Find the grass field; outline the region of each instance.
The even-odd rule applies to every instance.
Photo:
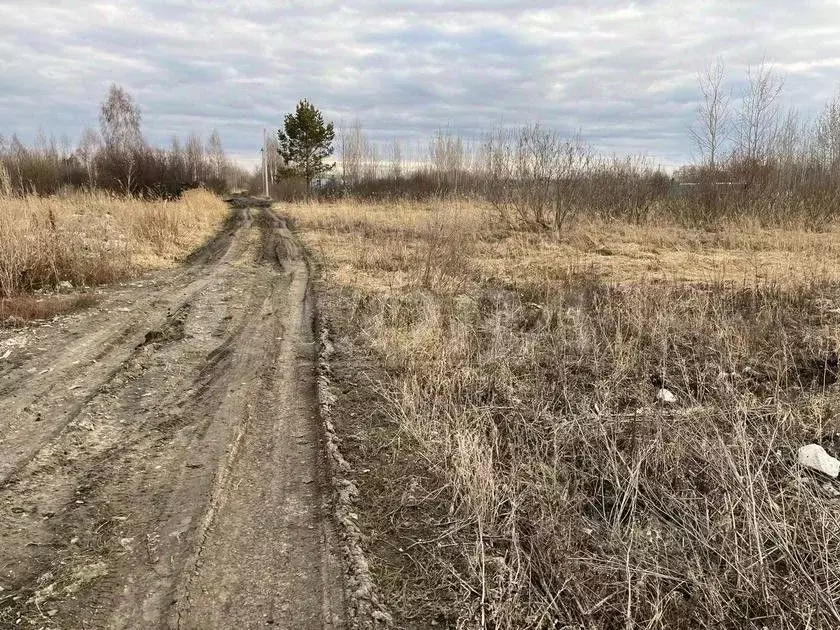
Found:
[[[840,232],[839,228],[770,230],[736,221],[710,232],[661,225],[579,220],[560,236],[502,229],[487,208],[468,202],[394,205],[331,204],[282,206],[322,266],[323,310],[335,337],[340,427],[361,488],[360,512],[379,583],[402,627],[424,627],[430,617],[445,627],[530,628],[820,628],[840,625],[840,485],[796,466],[796,451],[803,443],[818,442],[834,455],[840,454],[838,363]],[[662,386],[677,396],[673,404],[656,400]]]
[[[92,296],[32,296],[35,291],[52,290],[68,282],[75,288],[85,288],[130,277],[150,268],[171,266],[211,236],[227,213],[227,205],[218,197],[202,190],[188,191],[178,202],[147,201],[114,197],[104,193],[46,197],[0,197],[0,318],[42,318],[67,309],[88,304]]]

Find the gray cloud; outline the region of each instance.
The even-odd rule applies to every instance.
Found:
[[[399,137],[416,144],[442,126],[475,137],[495,126],[537,122],[569,132],[579,131],[606,151],[642,152],[671,166],[690,158],[687,130],[697,105],[696,73],[718,55],[726,61],[733,89],[741,87],[747,65],[767,59],[786,75],[785,102],[812,116],[837,90],[840,79],[840,8],[835,2],[726,2],[678,3],[662,1],[527,2],[430,0],[337,2],[333,0],[200,3],[186,0],[134,2],[107,0],[94,4],[73,0],[0,1],[0,132],[32,139],[39,129],[76,138],[83,127],[96,125],[98,103],[111,81],[125,85],[143,109],[145,134],[153,143],[166,144],[172,134],[199,133],[205,137],[217,127],[229,153],[244,160],[256,158],[262,127],[276,128],[300,97],[309,98],[333,120],[348,123],[357,116],[373,139],[385,143]]]

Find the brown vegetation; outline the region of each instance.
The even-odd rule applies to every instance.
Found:
[[[840,188],[840,95],[833,97],[813,120],[782,109],[784,77],[766,62],[748,69],[736,92],[730,88],[723,62],[716,62],[699,75],[700,99],[690,137],[698,153],[698,161],[667,174],[654,160],[640,156],[607,156],[580,136],[537,125],[504,128],[471,140],[441,128],[427,143],[408,146],[395,139],[384,147],[367,137],[359,121],[338,132],[339,165],[332,180],[319,182],[314,192],[292,179],[280,180],[269,185],[274,198],[290,201],[302,198],[376,200],[474,199],[493,205],[496,219],[515,229],[563,232],[567,224],[578,219],[612,219],[632,223],[722,229],[735,218],[768,227],[791,227],[819,230],[838,219]],[[268,147],[270,179],[274,177],[276,148]],[[252,193],[264,190],[261,172],[251,182]]]
[[[537,125],[499,131],[474,144],[442,130],[411,160],[397,141],[384,152],[366,138],[359,124],[341,134],[341,177],[315,185],[289,178],[269,183],[275,197],[332,201],[284,206],[323,267],[325,314],[336,331],[338,408],[350,413],[336,420],[361,487],[359,518],[374,554],[374,568],[403,625],[432,620],[457,628],[792,628],[840,626],[840,562],[832,554],[840,543],[840,484],[797,467],[796,448],[812,441],[840,455],[838,404],[840,293],[840,96],[810,123],[780,109],[784,80],[767,65],[749,69],[742,94],[728,93],[721,63],[699,77],[703,99],[692,134],[701,161],[669,175],[645,158],[602,156],[580,138]],[[0,142],[0,318],[44,316],[85,299],[28,297],[34,291],[100,285],[180,258],[217,227],[226,207],[208,192],[188,192],[176,203],[144,203],[131,195],[172,199],[202,182],[220,190],[242,175],[226,163],[217,134],[206,151],[197,137],[163,151],[145,145],[134,101],[115,85],[101,107],[102,134],[86,133],[75,152],[42,139],[32,148]],[[122,200],[103,193],[39,198],[69,188],[99,188],[126,195]],[[271,143],[264,154],[272,178],[281,171]],[[261,192],[264,173],[255,172],[249,187]]]
[[[26,295],[21,295],[9,298],[0,298],[0,324],[9,323],[13,325],[34,320],[46,320],[60,314],[90,307],[97,303],[99,297],[91,292],[71,295],[44,295],[40,296]]]
[[[567,224],[562,234],[516,230],[499,223],[494,206],[460,202],[392,205],[335,204],[283,206],[323,266],[326,316],[335,328],[340,417],[336,419],[361,487],[361,517],[370,541],[373,567],[401,625],[502,628],[770,628],[833,627],[840,623],[840,564],[832,550],[840,545],[838,483],[798,469],[795,450],[804,443],[817,442],[838,456],[837,328],[840,232],[835,224],[823,224],[818,234],[789,222],[787,230],[763,228],[757,219],[724,218],[725,229],[711,232],[641,220],[631,222],[590,215]],[[674,405],[656,401],[662,386],[677,396]]]
[[[166,266],[183,257],[213,233],[227,212],[227,207],[219,197],[201,189],[186,192],[177,202],[151,201],[116,197],[103,193],[48,197],[0,197],[0,232],[4,236],[0,245],[0,298],[5,298],[3,309],[8,313],[24,316],[27,312],[36,316],[39,311],[30,300],[21,301],[20,295],[44,289],[55,289],[67,281],[74,287],[90,287],[124,278],[150,267]],[[53,304],[71,303],[66,300],[53,300]]]

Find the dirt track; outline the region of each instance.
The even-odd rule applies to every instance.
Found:
[[[308,265],[283,221],[266,208],[239,208],[218,237],[180,269],[163,272],[108,292],[99,307],[24,331],[0,332],[0,383],[0,628],[340,628],[343,620],[341,573],[324,501],[326,496],[315,391],[315,356]]]

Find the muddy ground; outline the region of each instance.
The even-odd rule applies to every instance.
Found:
[[[284,221],[267,208],[239,207],[219,235],[179,269],[163,272],[105,291],[97,307],[25,329],[0,332],[0,628],[340,628],[344,622],[340,565],[330,524],[315,387],[315,347],[309,265]]]

